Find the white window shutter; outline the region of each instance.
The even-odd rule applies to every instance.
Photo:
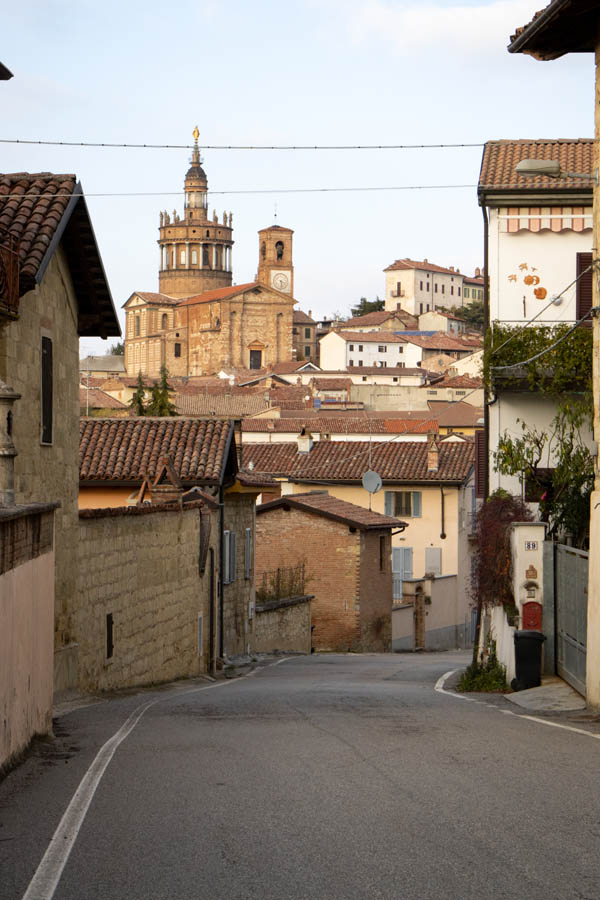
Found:
[[[412,517],[421,517],[421,491],[413,491],[411,499],[412,513]]]
[[[404,568],[403,579],[409,579],[413,577],[413,551],[411,547],[404,547]]]

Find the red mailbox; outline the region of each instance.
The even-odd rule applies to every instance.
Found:
[[[523,603],[522,624],[522,630],[529,630],[542,631],[542,605],[535,601],[531,601]]]

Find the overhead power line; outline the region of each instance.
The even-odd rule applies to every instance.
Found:
[[[449,149],[480,148],[484,146],[483,142],[470,143],[394,144],[352,145],[263,145],[202,144],[202,150],[273,151],[300,151],[399,150],[426,149]],[[0,143],[9,144],[69,147],[101,148],[112,149],[153,149],[194,150],[194,144],[117,143],[108,142],[60,141],[0,138]]]
[[[217,191],[207,191],[207,196],[241,195],[248,194],[290,194],[313,193],[362,192],[404,191],[415,190],[441,190],[475,188],[476,184],[447,184],[443,185],[412,185],[390,186],[362,186],[340,187],[248,189],[233,189]],[[110,197],[152,197],[169,196],[180,197],[184,191],[115,192],[54,192],[26,192],[18,194],[19,198],[29,197],[36,198],[70,198],[74,196],[83,196],[87,198]],[[4,199],[13,195],[4,195],[0,197],[0,202]]]

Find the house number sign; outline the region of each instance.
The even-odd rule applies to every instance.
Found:
[[[538,542],[536,541],[525,541],[524,544],[524,549],[527,551],[537,551],[538,549]]]

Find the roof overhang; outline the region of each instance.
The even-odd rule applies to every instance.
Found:
[[[599,17],[597,0],[552,0],[511,42],[507,49],[511,53],[523,53],[543,61],[556,59],[568,53],[593,52],[600,43],[598,28]]]
[[[478,197],[479,205],[491,208],[497,208],[509,206],[581,206],[592,205],[593,199],[593,190],[592,186],[579,189],[570,187],[561,189],[557,181],[557,186],[545,189],[537,189],[527,188],[519,189],[511,188],[505,190],[483,186],[478,187]]]

